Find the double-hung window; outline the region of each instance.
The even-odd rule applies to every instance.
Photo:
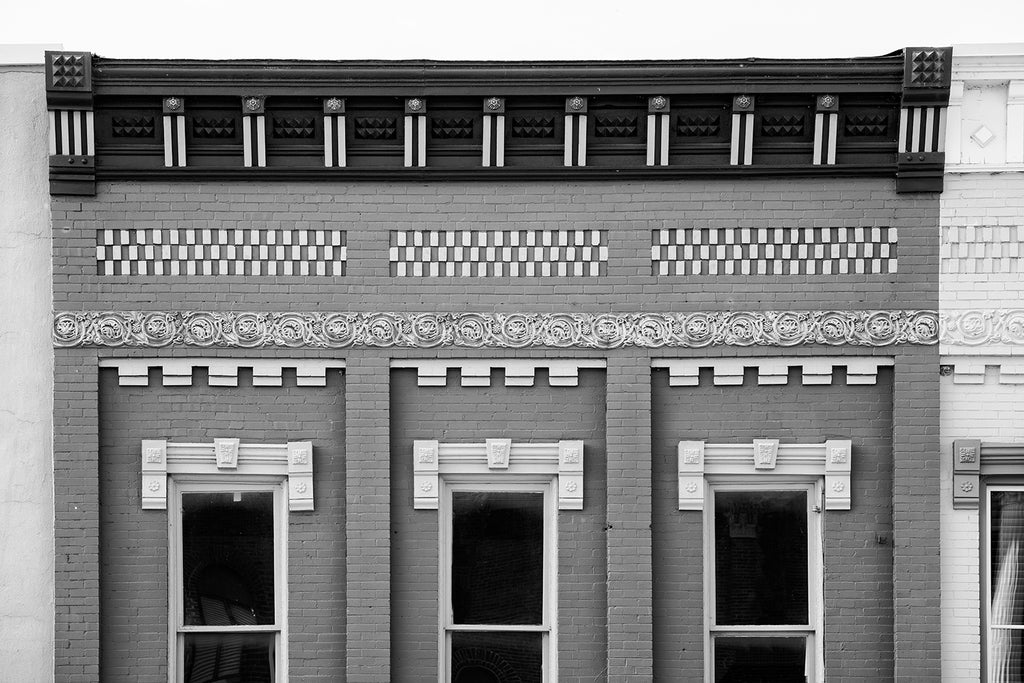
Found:
[[[441,528],[441,613],[440,618],[441,680],[445,683],[474,683],[496,681],[519,681],[523,683],[545,683],[557,681],[556,662],[556,498],[553,477],[506,476],[444,477],[440,498]]]
[[[175,477],[170,485],[170,574],[172,679],[178,683],[278,683],[287,680],[284,627],[286,611],[286,492],[281,478],[246,477],[244,482],[218,475],[212,478]]]
[[[1024,680],[1024,486],[991,485],[986,488],[984,519],[986,540],[985,544],[984,581],[987,599],[983,601],[986,605],[986,658],[987,680],[991,683],[1009,683]]]
[[[771,681],[775,683],[811,683],[822,680],[821,633],[821,541],[819,528],[821,493],[819,481],[786,480],[761,477],[757,480],[709,479],[705,511],[706,565],[705,569],[706,605],[706,681]]]

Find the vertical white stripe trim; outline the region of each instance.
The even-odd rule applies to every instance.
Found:
[[[662,121],[661,132],[661,157],[660,164],[664,166],[668,166],[669,152],[669,124],[670,117],[667,113],[660,116]]]
[[[61,143],[58,154],[70,154],[69,116],[69,111],[60,111],[61,123]]]
[[[337,148],[337,166],[344,167],[347,165],[346,116],[341,115],[336,117],[338,125]]]
[[[179,115],[175,117],[178,131],[178,166],[183,167],[187,166],[186,155],[185,117],[185,115]]]
[[[829,132],[826,163],[833,166],[836,162],[837,139],[838,113],[829,113]]]
[[[901,108],[900,119],[899,144],[898,152],[903,153],[908,151],[907,137],[908,133],[908,119],[909,113],[907,108]]]
[[[243,145],[244,167],[252,167],[251,131],[251,116],[243,116]]]
[[[577,116],[578,127],[578,151],[577,162],[579,166],[586,166],[587,138],[587,115],[582,114]]]
[[[333,162],[332,156],[334,150],[333,127],[332,121],[333,117],[329,115],[323,116],[324,140],[324,159],[325,167],[333,167]]]
[[[85,113],[86,143],[86,155],[95,156],[94,133],[94,115],[93,111],[88,111]]]
[[[564,132],[565,130],[564,151],[564,166],[571,166],[573,157],[572,152],[573,143],[572,124],[572,116],[568,114],[565,117]]]
[[[418,129],[419,133],[418,138],[418,155],[417,166],[424,167],[427,165],[426,154],[426,116],[421,115],[417,117],[418,121]]]
[[[752,113],[745,114],[746,123],[745,132],[744,165],[752,165],[752,160],[753,124],[754,116]]]
[[[935,109],[934,107],[929,107],[924,109],[925,115],[925,138],[922,152],[932,152],[936,150],[933,147],[933,140],[935,123],[934,119]]]
[[[48,111],[49,117],[50,128],[49,145],[49,152],[52,156],[57,154],[57,143],[56,120],[56,112],[52,110]]]
[[[498,115],[496,118],[496,126],[495,165],[499,167],[504,167],[505,136],[505,115]]]
[[[76,155],[80,155],[84,154],[83,143],[83,112],[77,111],[71,113],[71,118],[74,129],[75,136],[73,153]]]
[[[912,108],[911,111],[913,122],[912,121],[910,152],[917,152],[921,151],[920,146],[921,111],[921,108]]]
[[[492,126],[492,116],[483,115],[482,142],[482,167],[488,167],[491,165],[491,152]]]
[[[257,138],[257,163],[259,167],[266,167],[266,149],[265,126],[265,116],[261,114],[256,116]]]
[[[164,155],[165,167],[171,167],[173,164],[173,145],[172,124],[171,115],[163,115],[163,122],[164,146]]]
[[[410,167],[413,165],[413,149],[412,145],[413,141],[413,123],[411,114],[404,117],[404,133],[405,137],[404,152],[404,167]]]
[[[648,114],[647,119],[647,153],[646,162],[647,166],[654,166],[656,162],[655,158],[656,136],[656,130],[655,130],[657,115],[653,114]]]
[[[814,133],[814,138],[812,154],[812,165],[819,165],[822,163],[823,131],[823,120],[824,114],[818,111],[815,116]]]
[[[732,165],[739,165],[740,127],[741,115],[735,112],[732,116],[732,128],[731,141],[730,164]]]
[[[945,148],[946,126],[946,107],[937,108],[938,120],[938,134],[936,152],[944,152]]]

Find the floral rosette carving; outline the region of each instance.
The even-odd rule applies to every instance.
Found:
[[[335,313],[324,316],[320,322],[319,329],[325,346],[333,348],[345,347],[353,344],[356,336],[356,315]]]
[[[555,314],[549,317],[544,327],[541,343],[546,346],[551,346],[563,348],[579,346],[582,335],[582,331],[578,320],[569,314]]]
[[[697,348],[708,346],[713,344],[718,331],[718,325],[713,315],[706,313],[690,313],[683,317],[680,324],[683,341],[682,345]]]
[[[954,325],[959,332],[961,337],[956,341],[963,344],[972,345],[985,343],[991,340],[992,336],[991,314],[978,311],[970,311],[961,315]]]
[[[208,312],[186,313],[182,322],[182,342],[187,345],[205,347],[212,346],[218,342],[220,335],[220,315]]]
[[[763,338],[762,327],[759,323],[758,314],[747,312],[730,313],[724,325],[724,343],[731,345],[748,346],[758,343],[764,343]]]
[[[640,347],[655,348],[667,345],[672,331],[671,321],[666,316],[658,314],[646,314],[640,316],[637,320],[634,327],[634,343]]]
[[[447,327],[441,317],[435,314],[420,314],[412,316],[410,325],[412,337],[411,344],[417,347],[430,348],[445,344]]]
[[[933,311],[916,311],[909,316],[905,338],[897,338],[895,342],[909,341],[910,343],[926,345],[937,344],[939,337],[939,326],[938,315]]]
[[[1024,344],[1024,310],[1018,309],[1005,311],[1001,317],[1001,331],[1000,340],[1005,343],[1012,344]]]
[[[230,342],[240,347],[247,348],[257,347],[266,343],[268,326],[265,316],[255,313],[246,312],[232,316],[227,327]]]
[[[769,336],[767,340],[771,344],[785,347],[798,345],[804,343],[808,340],[810,327],[807,313],[783,312],[767,314],[767,324]]]
[[[897,338],[900,332],[899,316],[885,310],[869,314],[863,321],[864,341],[870,345],[881,346],[893,343]]]
[[[625,344],[628,337],[624,316],[618,316],[610,314],[602,314],[595,317],[589,326],[592,340],[590,345],[599,348],[617,348]]]
[[[143,342],[146,346],[159,347],[168,346],[174,342],[177,329],[173,315],[162,312],[144,313],[139,324]]]
[[[297,347],[312,345],[313,338],[311,322],[307,316],[293,313],[275,314],[271,317],[269,333],[272,339],[273,344],[280,346]]]
[[[132,337],[131,332],[132,325],[130,315],[115,313],[105,313],[99,315],[94,323],[94,336],[101,345],[115,347],[130,343]]]
[[[365,324],[365,334],[364,343],[371,346],[386,347],[397,345],[402,337],[401,322],[395,314],[381,314],[370,315]]]
[[[482,314],[464,314],[459,316],[454,325],[454,342],[456,346],[479,347],[484,345],[489,335],[488,322]]]
[[[537,326],[533,316],[522,314],[510,314],[499,317],[500,327],[500,336],[503,346],[514,348],[520,348],[528,346],[535,342]]]
[[[55,315],[53,323],[53,334],[55,347],[74,347],[87,343],[88,325],[83,315],[65,312]]]
[[[853,323],[849,316],[841,312],[835,311],[830,311],[821,314],[817,322],[817,342],[830,345],[839,345],[850,343],[853,338]]]

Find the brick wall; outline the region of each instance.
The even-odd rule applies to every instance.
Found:
[[[653,372],[652,426],[653,458],[655,680],[664,681],[702,681],[704,677],[703,522],[701,513],[677,510],[677,445],[680,440],[702,440],[712,443],[750,442],[754,438],[778,438],[784,443],[804,442],[819,443],[831,438],[853,440],[852,510],[824,512],[825,589],[825,666],[828,681],[893,681],[893,619],[892,478],[893,372],[882,369],[876,385],[846,386],[845,378],[838,375],[830,386],[802,386],[798,373],[791,373],[788,385],[758,387],[754,372],[747,371],[743,386],[714,386],[709,371],[703,371],[699,387],[669,387],[666,371]],[[682,679],[679,672],[693,672]]]
[[[168,655],[167,512],[140,509],[140,440],[157,437],[176,442],[210,442],[214,437],[233,436],[245,442],[281,443],[308,439],[314,446],[314,490],[316,509],[312,512],[293,512],[288,516],[289,630],[289,674],[292,681],[336,681],[344,676],[345,648],[345,407],[341,373],[330,372],[327,387],[295,387],[294,375],[285,378],[283,387],[254,387],[244,370],[237,388],[208,387],[204,370],[196,370],[191,387],[163,387],[155,370],[149,387],[121,387],[115,370],[101,370],[99,390],[100,450],[99,460],[100,590],[100,678],[104,681],[166,681]]]
[[[605,634],[607,612],[605,590],[605,499],[604,372],[589,370],[580,371],[579,387],[549,387],[546,373],[538,372],[534,387],[503,387],[498,372],[493,375],[491,388],[460,387],[456,373],[450,373],[447,387],[418,387],[414,370],[396,370],[391,373],[391,527],[392,531],[391,592],[391,674],[394,681],[426,680],[438,668],[438,511],[412,509],[412,451],[414,439],[482,443],[485,438],[510,438],[514,441],[548,442],[573,439],[584,440],[584,510],[558,512],[559,681],[576,682],[604,680],[606,663]]]

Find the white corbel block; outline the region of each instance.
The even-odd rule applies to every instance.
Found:
[[[852,442],[848,440],[826,440],[825,445],[825,504],[826,510],[849,510],[851,506],[851,479],[852,457]]]
[[[308,511],[314,509],[313,475],[313,452],[311,442],[287,442],[288,470],[288,479],[289,511]]]
[[[214,450],[216,461],[216,465],[218,469],[237,469],[238,463],[238,453],[240,440],[237,438],[214,438]]]
[[[413,447],[414,471],[414,509],[438,509],[439,501],[439,482],[438,440],[415,440]]]
[[[584,442],[580,440],[567,440],[558,442],[558,505],[560,510],[583,510],[584,482]]]
[[[499,469],[508,469],[511,450],[511,439],[486,439],[486,447],[488,468],[492,470]]]
[[[702,510],[704,502],[704,441],[681,441],[678,446],[678,509],[683,510]]]
[[[753,442],[754,466],[755,470],[774,470],[776,466],[778,453],[779,443],[779,439],[755,439]]]
[[[166,455],[167,445],[165,440],[143,440],[141,445],[142,477],[141,505],[142,509],[166,509],[167,460]]]

